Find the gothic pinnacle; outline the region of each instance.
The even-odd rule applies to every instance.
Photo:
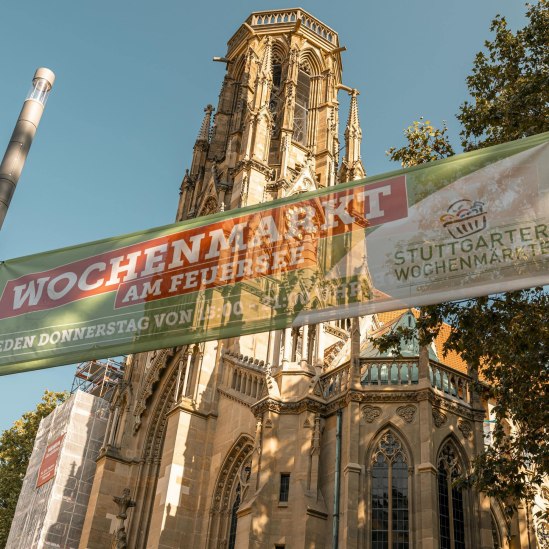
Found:
[[[359,91],[354,88],[348,93],[351,97],[349,115],[347,123],[346,132],[361,132],[359,119],[358,112],[358,107],[357,96],[359,95]]]
[[[264,54],[261,63],[260,73],[262,76],[272,78],[272,37],[267,35],[266,40],[266,44]]]
[[[342,162],[342,170],[340,176],[342,181],[359,179],[365,177],[366,173],[361,161],[361,148],[362,132],[359,121],[357,96],[359,95],[359,91],[354,88],[349,88],[341,86],[341,88],[346,90],[351,97],[348,120],[344,134],[345,142],[345,157]]]
[[[211,122],[211,118],[212,114],[215,109],[210,103],[204,109],[205,114],[202,123],[197,139],[197,141],[202,141],[209,142],[209,135]]]

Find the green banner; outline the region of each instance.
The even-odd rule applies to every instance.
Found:
[[[395,309],[545,284],[549,282],[549,133],[412,168],[245,208],[220,213],[155,229],[7,261],[0,265],[0,375],[214,339],[219,339]]]

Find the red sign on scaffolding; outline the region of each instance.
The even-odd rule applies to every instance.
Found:
[[[65,435],[63,434],[53,441],[47,447],[39,469],[36,488],[38,488],[46,483],[54,477],[56,472],[56,467],[63,439]]]

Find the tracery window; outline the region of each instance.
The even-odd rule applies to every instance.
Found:
[[[228,543],[228,549],[235,549],[237,526],[238,521],[237,514],[241,502],[248,487],[251,470],[251,460],[249,457],[241,468],[238,475],[238,483],[235,492],[234,501],[231,507],[231,513]]]
[[[438,464],[438,488],[439,510],[440,544],[440,549],[465,549],[465,530],[464,513],[463,494],[461,490],[453,485],[454,481],[462,474],[462,466],[459,459],[457,451],[452,443],[449,440],[442,449],[439,455]]]
[[[372,549],[408,549],[409,545],[408,466],[408,460],[401,443],[392,432],[388,431],[380,438],[372,457],[372,489],[371,496],[372,518],[372,530],[371,535]]]
[[[501,549],[500,536],[499,531],[496,520],[493,514],[491,514],[492,539],[493,543],[493,549]]]
[[[272,138],[275,139],[279,138],[282,119],[282,112],[283,100],[281,96],[282,70],[282,66],[280,62],[274,62],[272,68],[273,79],[269,105],[269,109],[271,113],[273,121],[272,132]]]
[[[293,134],[293,140],[302,145],[307,145],[307,124],[309,108],[310,84],[310,75],[304,70],[300,69],[298,73],[298,78],[294,111]]]
[[[219,470],[212,499],[211,512],[211,519],[208,534],[209,541],[207,545],[207,549],[217,549],[221,547],[228,549],[236,549],[238,526],[238,512],[242,504],[246,499],[250,481],[251,467],[254,440],[248,435],[242,435],[235,443],[227,455]]]

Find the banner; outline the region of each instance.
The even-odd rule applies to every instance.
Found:
[[[4,262],[0,266],[0,375],[4,374],[215,339],[219,339],[395,309],[471,297],[549,283],[549,133],[383,175],[236,210],[227,211],[181,223]]]
[[[38,488],[50,480],[55,477],[58,458],[61,450],[61,446],[65,435],[63,434],[57,438],[47,446],[37,476],[36,488]]]

